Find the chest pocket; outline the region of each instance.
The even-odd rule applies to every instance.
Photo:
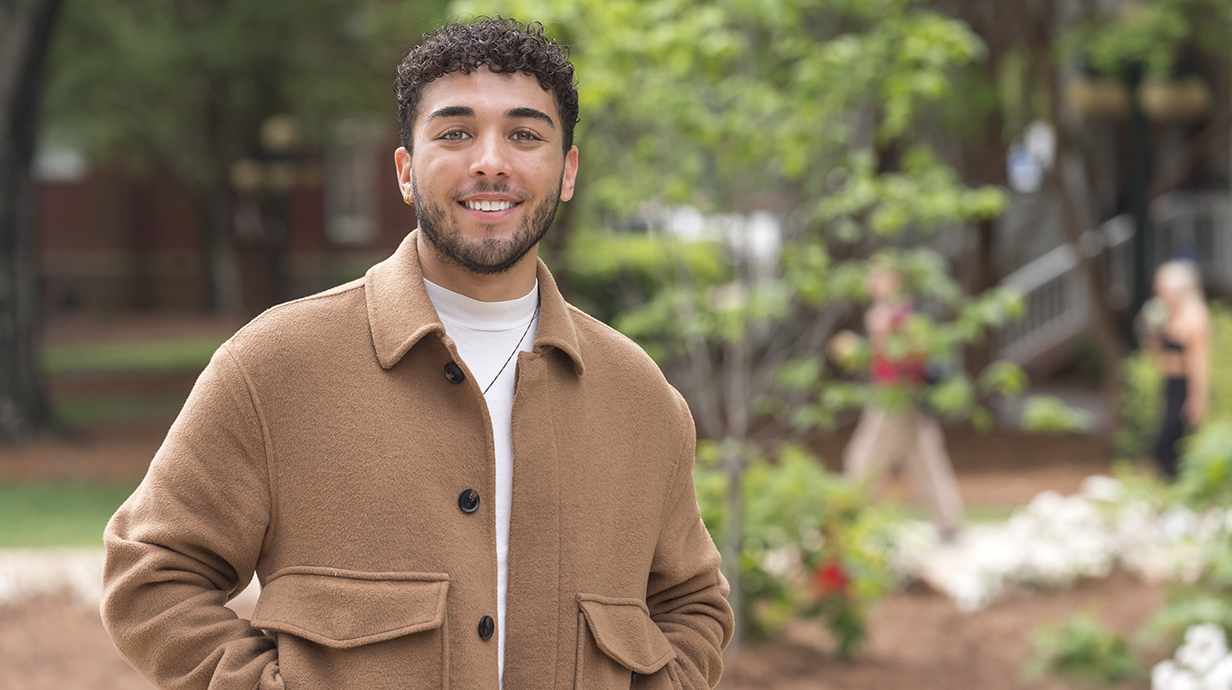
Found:
[[[449,582],[447,575],[430,573],[380,573],[348,571],[316,567],[293,567],[279,570],[263,587],[251,621],[254,627],[276,634],[280,673],[288,690],[324,688],[342,690],[347,688],[417,690],[434,690],[448,686],[448,655],[445,612]]]
[[[644,602],[638,599],[606,597],[581,593],[578,597],[579,608],[578,652],[575,690],[610,690],[634,688],[641,690],[671,690],[674,686],[665,665],[677,656],[667,638],[652,620]]]

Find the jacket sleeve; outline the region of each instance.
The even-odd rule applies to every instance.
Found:
[[[682,398],[679,402],[684,418],[683,426],[687,427],[673,484],[668,493],[663,522],[648,581],[647,603],[652,619],[666,636],[676,652],[676,658],[666,666],[674,688],[681,690],[700,690],[712,688],[718,683],[722,670],[722,653],[731,639],[734,626],[733,612],[726,599],[730,587],[720,571],[720,556],[701,519],[693,483],[692,471],[696,438],[692,419]]]
[[[283,686],[278,670],[276,642],[223,605],[245,588],[251,579],[272,513],[268,448],[254,396],[238,363],[225,345],[219,349],[199,379],[140,486],[111,519],[104,534],[106,552],[101,612],[104,625],[124,659],[161,689],[280,690]]]

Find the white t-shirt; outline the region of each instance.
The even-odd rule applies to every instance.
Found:
[[[508,576],[508,553],[513,474],[511,430],[511,417],[517,361],[514,350],[531,352],[537,331],[539,290],[537,281],[531,292],[519,299],[497,302],[482,302],[443,288],[425,279],[425,286],[448,335],[454,342],[460,356],[482,390],[487,389],[485,399],[491,419],[495,453],[495,503],[498,576],[497,581],[497,605],[498,671],[503,682],[506,600]]]

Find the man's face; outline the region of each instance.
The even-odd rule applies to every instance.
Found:
[[[564,154],[562,126],[552,94],[541,87],[536,79],[521,73],[507,74],[481,69],[468,74],[452,73],[429,83],[424,90],[418,115],[413,125],[413,155],[400,148],[396,155],[400,184],[404,194],[412,194],[422,234],[443,261],[475,274],[500,274],[518,263],[539,242],[553,219],[558,203],[572,198],[577,168],[577,148]]]

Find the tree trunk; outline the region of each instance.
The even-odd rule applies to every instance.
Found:
[[[1083,246],[1079,213],[1071,182],[1065,171],[1065,158],[1059,155],[1056,170],[1058,192],[1062,202],[1062,223],[1068,240],[1079,260],[1079,265],[1086,284],[1095,337],[1106,366],[1104,373],[1103,392],[1109,415],[1108,426],[1104,431],[1110,436],[1119,426],[1119,409],[1122,385],[1122,361],[1126,354],[1124,349],[1115,317],[1107,296],[1107,279],[1094,257],[1088,256]],[[1063,155],[1064,149],[1058,149]]]
[[[0,442],[20,441],[53,425],[37,362],[39,332],[38,262],[35,252],[35,189],[31,171],[38,131],[38,119],[47,55],[61,0],[0,0]]]
[[[1064,115],[1061,111],[1061,93],[1059,76],[1054,68],[1050,74],[1050,84],[1054,95],[1053,119],[1057,129],[1057,153],[1054,171],[1055,183],[1061,203],[1062,225],[1068,241],[1078,259],[1080,269],[1087,287],[1089,305],[1095,338],[1105,364],[1103,391],[1109,414],[1109,424],[1105,431],[1109,436],[1118,428],[1122,382],[1122,361],[1126,354],[1115,314],[1108,299],[1107,290],[1108,281],[1095,257],[1088,255],[1083,246],[1082,236],[1084,232],[1080,202],[1076,196],[1082,176],[1072,179],[1066,167],[1072,156],[1086,169],[1087,165],[1067,128]]]
[[[745,617],[743,589],[739,570],[740,554],[743,548],[742,534],[744,521],[742,481],[745,464],[743,454],[742,439],[729,438],[724,440],[722,447],[723,467],[729,483],[726,499],[727,523],[720,551],[724,573],[730,585],[728,600],[734,612],[734,632],[728,648],[736,651],[742,646],[747,628]]]
[[[966,279],[967,295],[979,295],[997,284],[994,262],[994,252],[996,233],[996,222],[990,219],[972,223],[973,243]],[[975,379],[993,361],[995,354],[993,338],[984,338],[965,347],[965,366],[969,374]]]
[[[203,227],[202,240],[206,264],[203,278],[205,282],[209,310],[218,315],[234,317],[243,314],[243,289],[238,257],[230,223],[231,203],[226,191],[215,186],[200,191],[198,202],[201,208]]]
[[[218,315],[234,317],[244,314],[244,294],[237,247],[232,227],[234,210],[229,182],[230,165],[233,159],[228,146],[227,122],[230,116],[225,96],[226,87],[222,79],[209,79],[205,95],[204,108],[207,114],[203,130],[208,176],[197,181],[197,197],[203,224],[201,236],[205,261],[203,277],[209,310]]]
[[[749,425],[748,405],[749,399],[748,375],[751,362],[746,339],[726,344],[723,363],[726,409],[725,420],[727,433],[722,446],[723,466],[729,482],[726,507],[728,518],[721,551],[722,562],[730,587],[729,602],[735,614],[734,630],[729,649],[738,650],[743,644],[747,627],[744,605],[743,586],[740,575],[740,555],[743,549],[744,511],[742,481],[746,466],[745,457]]]

